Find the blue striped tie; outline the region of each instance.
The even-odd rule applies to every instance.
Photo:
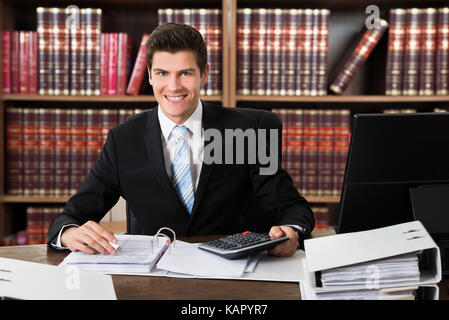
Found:
[[[178,139],[176,143],[176,150],[174,159],[172,165],[172,181],[173,185],[179,196],[181,200],[187,209],[189,213],[191,213],[194,201],[194,194],[191,171],[190,164],[190,160],[189,151],[187,143],[184,138],[188,131],[188,129],[184,126],[175,126],[172,131],[172,132]]]

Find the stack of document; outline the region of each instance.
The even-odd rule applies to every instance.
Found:
[[[425,299],[438,299],[438,288],[436,284],[441,280],[441,261],[439,249],[420,221],[411,222],[365,231],[341,234],[330,236],[305,240],[305,247],[306,257],[303,261],[304,280],[300,282],[301,295],[303,299],[414,299],[416,295]]]

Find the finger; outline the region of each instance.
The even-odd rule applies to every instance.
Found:
[[[272,239],[279,238],[283,236],[284,236],[284,232],[282,230],[279,226],[273,226],[270,230],[269,235]]]
[[[98,252],[85,244],[78,241],[76,241],[68,248],[72,251],[80,251],[89,254],[95,254]]]
[[[92,221],[91,220],[88,226],[97,233],[99,234],[107,240],[113,243],[117,243],[117,239],[115,237],[113,233],[105,229],[98,224]]]
[[[79,239],[83,244],[87,245],[102,254],[109,254],[109,250],[107,250],[105,246],[107,242],[106,240],[99,235],[95,233],[95,232],[88,228],[84,228],[82,233]],[[110,246],[109,242],[108,245]]]
[[[115,248],[111,246],[108,239],[104,238],[103,234],[108,233],[107,231],[102,228],[102,227],[95,223],[91,224],[87,224],[85,230],[86,234],[90,237],[100,246],[105,249],[103,251],[99,251],[105,254],[114,254],[117,252]],[[100,233],[96,231],[104,232]]]

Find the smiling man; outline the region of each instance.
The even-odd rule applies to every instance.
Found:
[[[222,131],[228,129],[257,130],[256,119],[232,108],[226,108],[203,102],[199,98],[200,87],[206,83],[209,69],[205,44],[200,32],[187,25],[169,23],[156,27],[146,43],[149,78],[158,104],[156,108],[136,115],[111,130],[98,160],[77,193],[67,203],[63,211],[53,222],[48,233],[48,243],[55,248],[67,248],[73,251],[108,254],[116,252],[109,242],[117,242],[112,233],[102,228],[98,223],[121,196],[126,200],[133,217],[133,233],[154,235],[160,227],[170,227],[180,236],[227,234],[246,231],[242,228],[250,228],[257,222],[245,220],[254,203],[270,214],[270,225],[266,226],[272,238],[287,236],[291,239],[278,245],[270,251],[273,255],[286,256],[294,254],[301,240],[309,234],[314,226],[313,215],[306,200],[299,194],[288,174],[280,168],[273,175],[260,175],[258,164],[227,165],[203,163],[204,141],[204,131],[211,129]]]

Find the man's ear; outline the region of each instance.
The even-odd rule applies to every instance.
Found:
[[[209,70],[210,67],[208,63],[207,63],[205,67],[204,73],[202,74],[201,79],[201,85],[203,86],[207,83]]]
[[[153,85],[152,82],[151,72],[148,66],[147,65],[147,69],[149,81],[150,85]]]

